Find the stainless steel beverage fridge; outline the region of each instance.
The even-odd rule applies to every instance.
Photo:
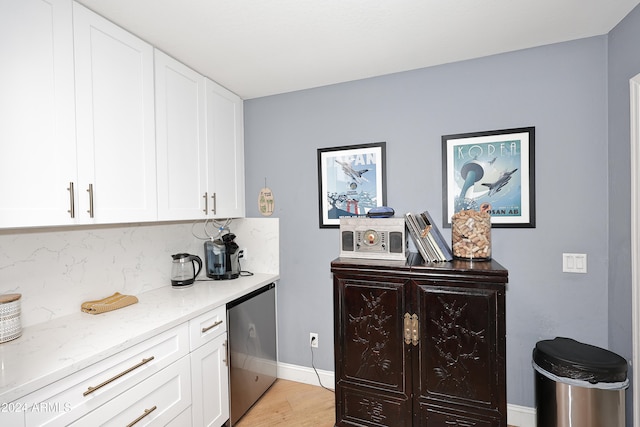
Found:
[[[227,310],[230,370],[230,400],[231,404],[230,419],[232,427],[266,391],[275,382],[277,373],[275,283],[271,283],[245,296],[227,304]]]

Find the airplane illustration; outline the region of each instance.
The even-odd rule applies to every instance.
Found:
[[[336,163],[340,164],[344,173],[357,183],[362,183],[362,181],[369,181],[365,177],[361,176],[369,170],[369,169],[356,170],[352,168],[351,163],[342,162],[335,160]]]
[[[500,176],[495,182],[491,183],[482,183],[481,185],[489,187],[489,196],[493,195],[500,191],[506,185],[507,185],[511,178],[513,173],[514,173],[518,170],[517,168],[510,172],[504,171]]]

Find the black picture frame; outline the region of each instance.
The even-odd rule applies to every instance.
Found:
[[[345,216],[365,216],[369,209],[386,205],[386,141],[373,143],[317,149],[319,208],[319,228],[339,228],[339,218]]]
[[[448,135],[442,136],[443,192],[443,227],[451,227],[451,218],[454,213],[464,209],[487,210],[491,213],[492,228],[535,228],[535,127],[517,128]]]

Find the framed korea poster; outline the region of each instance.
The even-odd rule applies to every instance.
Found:
[[[492,227],[535,228],[535,184],[534,163],[535,127],[518,128],[442,136],[443,190],[443,227],[450,227],[452,215],[461,210],[485,210],[490,212]]]

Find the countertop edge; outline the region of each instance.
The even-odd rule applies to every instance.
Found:
[[[54,382],[192,319],[208,311],[226,304],[265,285],[279,280],[279,274],[257,273],[251,276],[245,276],[232,280],[199,282],[186,289],[173,289],[168,285],[136,295],[140,302],[115,311],[94,315],[78,312],[43,323],[24,328],[20,338],[0,345],[0,403],[13,402]]]

